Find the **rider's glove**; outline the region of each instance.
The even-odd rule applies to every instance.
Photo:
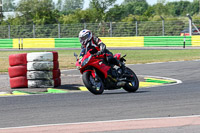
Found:
[[[100,51],[99,51],[95,54],[98,55],[100,55],[104,52]]]
[[[81,64],[82,58],[84,57],[80,56],[79,59],[79,64]]]

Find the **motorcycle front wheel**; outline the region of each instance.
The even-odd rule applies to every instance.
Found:
[[[86,71],[88,72],[84,72],[82,76],[82,79],[84,84],[88,90],[92,93],[96,95],[102,94],[104,90],[104,86],[102,81],[99,77],[95,78],[94,79],[91,73],[91,71]]]
[[[123,88],[125,90],[128,92],[136,92],[138,90],[139,86],[139,81],[136,75],[130,68],[126,67],[125,70],[126,68],[125,72],[126,74],[131,75],[132,75],[131,79],[130,77],[128,78],[129,82],[127,82]]]

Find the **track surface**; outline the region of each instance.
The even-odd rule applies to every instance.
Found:
[[[176,85],[147,88],[140,89],[137,93],[128,93],[122,90],[105,91],[104,95],[96,96],[88,92],[61,94],[34,95],[30,96],[6,97],[0,97],[0,128],[13,127],[37,125],[67,123],[87,122],[98,121],[104,121],[128,119],[148,118],[167,117],[200,115],[200,61],[186,61],[182,62],[174,62],[150,64],[144,64],[130,65],[129,67],[137,73],[135,74],[167,77],[181,80],[184,83]],[[200,130],[199,126],[194,126],[194,125],[189,128]],[[167,128],[166,131],[173,130],[173,128]],[[149,132],[158,132],[161,130],[155,130]],[[136,130],[139,132],[143,130]],[[78,74],[73,72],[72,74]]]

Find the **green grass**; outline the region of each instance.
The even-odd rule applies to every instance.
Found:
[[[112,50],[110,51],[114,53],[113,54],[117,53],[121,53],[122,55],[126,54],[128,55],[124,58],[128,61],[125,63],[130,64],[146,63],[157,62],[177,61],[184,60],[189,60],[200,59],[200,49],[184,49],[182,50]],[[71,69],[75,68],[75,58],[73,53],[76,52],[78,55],[80,51],[81,50],[56,50],[59,54],[59,59],[60,69]],[[22,53],[39,52],[46,52],[43,50],[39,51],[0,51],[0,72],[6,72],[8,71],[9,63],[9,58],[8,60],[9,55],[14,54]]]

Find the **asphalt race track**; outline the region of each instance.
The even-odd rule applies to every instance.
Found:
[[[158,76],[171,78],[181,80],[181,84],[167,86],[163,86],[147,88],[142,88],[137,91],[137,93],[128,93],[122,90],[105,91],[103,95],[96,96],[88,92],[69,93],[61,94],[32,95],[26,96],[0,97],[0,133],[2,128],[19,127],[39,125],[71,123],[89,122],[102,121],[123,120],[128,119],[163,118],[170,118],[182,116],[195,116],[199,117],[200,113],[200,60],[193,61],[189,61],[171,62],[161,63],[145,64],[127,65],[134,70],[136,74],[141,75]],[[162,132],[174,132],[172,131],[180,132],[190,130],[200,132],[200,124],[196,125],[188,125],[162,128]],[[136,133],[145,132],[156,133],[161,131],[161,128],[146,129],[141,129],[114,131],[110,130],[109,132],[131,132],[138,132]],[[78,74],[72,71],[72,74]]]

